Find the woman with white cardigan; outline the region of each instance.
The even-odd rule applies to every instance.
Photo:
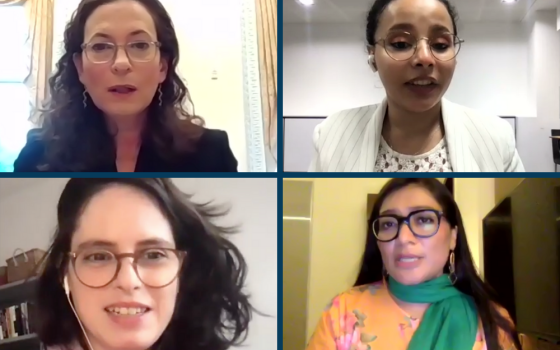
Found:
[[[446,0],[376,0],[368,14],[366,31],[369,54],[368,63],[374,72],[378,72],[387,94],[386,98],[379,104],[345,110],[331,115],[315,129],[314,137],[315,155],[309,171],[322,172],[477,172],[483,171],[498,172],[525,171],[516,149],[513,130],[506,121],[496,116],[486,115],[453,103],[443,98],[451,81],[456,65],[456,57],[463,41],[457,35],[455,8]]]

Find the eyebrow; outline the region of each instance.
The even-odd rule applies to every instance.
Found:
[[[388,31],[401,30],[408,30],[413,31],[415,30],[415,26],[413,24],[409,23],[399,23],[390,27]],[[453,33],[450,29],[445,26],[439,24],[435,24],[430,27],[430,32],[446,32]]]
[[[441,211],[441,210],[428,206],[417,206],[415,207],[408,207],[409,212],[411,212],[419,210],[432,210]],[[381,212],[380,211],[380,215],[386,215],[395,214],[399,214],[401,211],[397,209],[388,209]]]
[[[99,37],[108,39],[112,39],[113,38],[111,35],[101,32],[100,32],[93,35],[90,40],[94,38]],[[143,30],[136,30],[127,35],[129,36],[133,36],[141,34],[145,34],[149,35],[149,33]]]
[[[76,250],[81,250],[89,248],[97,247],[104,248],[116,248],[117,244],[113,242],[105,240],[90,240],[83,242],[78,245]],[[158,238],[151,239],[147,239],[136,243],[136,247],[139,248],[156,246],[161,247],[174,248],[174,245],[170,242],[166,240]]]

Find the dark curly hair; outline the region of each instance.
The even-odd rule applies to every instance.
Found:
[[[241,343],[246,339],[249,325],[254,309],[249,300],[249,296],[243,291],[247,270],[246,262],[237,247],[225,237],[236,232],[236,228],[221,227],[211,222],[216,218],[224,215],[228,211],[209,203],[199,205],[191,201],[191,196],[183,194],[169,179],[99,179],[69,179],[60,197],[57,209],[58,226],[45,259],[41,264],[42,271],[39,277],[36,298],[37,306],[38,336],[43,345],[67,348],[77,340],[84,349],[88,349],[86,340],[66,297],[62,282],[67,270],[72,237],[80,216],[88,202],[98,193],[109,186],[118,185],[129,186],[143,192],[155,202],[170,223],[177,250],[187,251],[187,256],[179,274],[179,292],[173,317],[161,336],[152,348],[171,350],[224,350]]]
[[[376,0],[373,4],[367,16],[366,35],[367,44],[372,47],[376,41],[375,36],[378,26],[380,18],[382,14],[390,3],[395,0]],[[453,34],[458,35],[457,29],[458,15],[456,10],[452,4],[447,0],[438,0],[445,6],[452,20],[453,26]]]
[[[42,108],[39,122],[42,126],[40,137],[46,146],[45,164],[41,165],[40,170],[56,171],[60,170],[83,171],[94,167],[105,159],[115,156],[114,140],[107,127],[101,110],[88,98],[87,108],[83,107],[83,95],[85,88],[79,79],[78,73],[73,61],[74,55],[81,54],[85,24],[90,15],[99,7],[117,0],[82,0],[65,29],[63,54],[56,65],[56,71],[49,80],[50,97]],[[144,5],[154,20],[162,58],[167,60],[169,67],[166,79],[161,85],[163,106],[159,106],[159,99],[155,96],[148,108],[148,115],[145,135],[155,146],[159,155],[163,158],[172,161],[193,150],[196,142],[203,133],[204,120],[200,117],[190,113],[183,107],[187,103],[193,106],[187,87],[176,72],[176,68],[179,61],[179,44],[171,18],[159,0],[134,0]]]

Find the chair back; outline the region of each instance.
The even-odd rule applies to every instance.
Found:
[[[551,138],[552,142],[553,158],[556,164],[560,163],[560,139]],[[551,132],[551,136],[560,136],[560,129],[552,129]]]

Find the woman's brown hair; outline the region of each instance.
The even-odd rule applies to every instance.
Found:
[[[187,256],[179,273],[179,291],[173,316],[161,336],[150,349],[181,350],[225,350],[240,345],[246,340],[253,313],[261,314],[254,308],[246,291],[247,264],[240,250],[228,239],[238,231],[238,227],[218,226],[215,221],[229,213],[229,207],[212,203],[201,204],[192,200],[193,196],[182,193],[170,179],[148,178],[129,178],[111,179],[79,178],[69,180],[61,193],[57,208],[57,226],[47,253],[38,266],[42,267],[36,292],[37,332],[40,342],[47,348],[66,350],[75,349],[76,341],[82,349],[89,349],[88,344],[63,288],[63,279],[67,272],[72,239],[83,210],[95,195],[112,186],[128,186],[148,196],[158,207],[169,222],[177,249],[186,252]]]

